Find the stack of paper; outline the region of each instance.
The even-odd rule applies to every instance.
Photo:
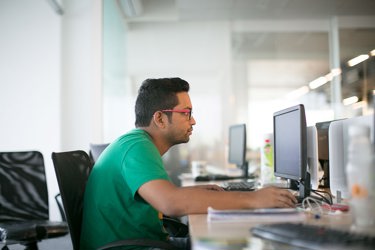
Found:
[[[256,209],[219,210],[209,207],[208,210],[208,215],[207,217],[209,222],[221,222],[219,221],[226,222],[230,221],[237,222],[241,221],[260,222],[272,222],[295,221],[301,221],[305,219],[305,214],[297,209],[291,208],[278,208]]]

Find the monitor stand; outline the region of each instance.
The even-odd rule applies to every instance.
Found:
[[[246,180],[249,178],[248,171],[249,167],[248,169],[248,162],[246,162],[241,166],[243,174],[242,175],[245,181]]]
[[[303,183],[300,183],[299,188],[299,196],[304,198],[310,196],[310,191],[311,187],[310,182],[311,184],[311,177],[309,172],[307,172],[304,181],[303,179]]]
[[[288,188],[293,190],[297,190],[299,193],[299,195],[297,196],[304,198],[310,196],[310,185],[311,179],[310,174],[311,173],[307,172],[305,177],[303,181],[299,181],[290,179],[288,179]]]
[[[299,182],[297,180],[287,179],[287,183],[288,183],[287,187],[290,189],[295,190],[299,190]]]

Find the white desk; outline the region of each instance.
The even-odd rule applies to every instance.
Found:
[[[255,250],[274,249],[290,249],[291,246],[260,239],[259,238],[251,237],[250,228],[259,223],[255,222],[207,222],[207,214],[200,214],[196,215],[188,215],[189,223],[189,227],[193,250],[210,249],[243,249],[246,244],[247,249]],[[311,215],[307,215],[305,222],[313,224],[329,225],[331,227],[341,229],[350,229],[352,222],[351,214],[349,212],[338,215],[323,215],[320,219],[316,219]],[[236,247],[237,243],[240,247]]]
[[[255,225],[261,223],[271,223],[263,220],[257,221],[219,222],[207,222],[207,214],[188,215],[190,235],[191,237],[193,250],[212,249],[244,249],[244,246],[248,246],[245,249],[257,250],[272,249],[291,249],[291,246],[260,239],[251,236],[250,228]],[[353,223],[351,212],[339,212],[336,214],[323,213],[319,219],[314,218],[314,215],[306,213],[306,218],[302,221],[306,223],[324,225],[343,230],[350,230]],[[182,185],[185,186],[212,183],[220,184],[220,182],[196,182],[191,178],[182,179]],[[366,232],[374,235],[375,235],[375,232]],[[293,247],[293,249],[299,249],[294,247]]]

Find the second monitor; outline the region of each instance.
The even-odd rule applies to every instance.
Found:
[[[228,159],[229,163],[235,164],[238,168],[242,169],[243,174],[243,178],[248,178],[248,163],[246,160],[247,143],[246,142],[246,125],[244,124],[236,124],[238,125],[233,125],[229,127],[229,152]]]

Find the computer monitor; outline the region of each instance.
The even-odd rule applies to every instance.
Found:
[[[342,198],[349,198],[350,196],[347,183],[347,178],[345,168],[347,164],[348,160],[348,150],[349,140],[348,131],[350,126],[358,124],[370,127],[371,139],[375,133],[374,128],[373,115],[365,115],[367,116],[362,116],[345,119],[342,120],[332,121],[329,128],[329,156],[330,160],[329,167],[330,176],[329,180],[330,191],[334,196],[338,196],[339,192]]]
[[[290,181],[291,185],[290,188],[299,190],[299,195],[302,199],[310,195],[310,175],[307,170],[307,129],[304,105],[300,104],[275,112],[273,116],[274,142],[274,172],[275,176],[286,178]]]
[[[229,163],[235,164],[238,168],[242,169],[243,173],[243,177],[246,178],[248,177],[248,164],[246,160],[247,143],[246,142],[246,125],[244,124],[237,124],[235,125],[231,125],[229,128],[229,152],[228,159]]]

